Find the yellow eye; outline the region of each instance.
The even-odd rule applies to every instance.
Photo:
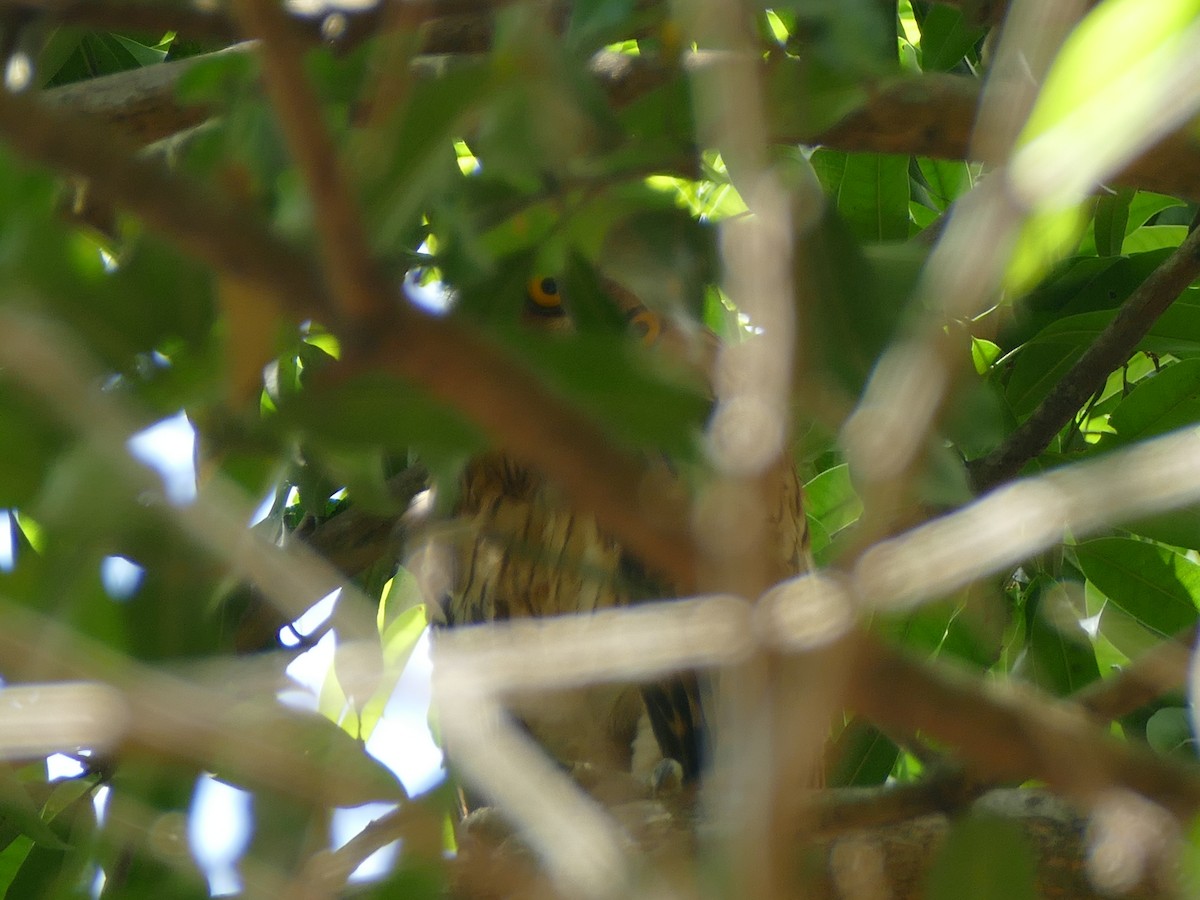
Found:
[[[550,277],[532,278],[527,287],[529,298],[537,306],[544,309],[556,309],[562,306],[562,301],[555,278]]]
[[[657,342],[662,330],[662,320],[658,314],[642,307],[630,315],[629,320],[632,329],[639,337],[644,346],[651,346]]]

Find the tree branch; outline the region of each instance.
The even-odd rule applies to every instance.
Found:
[[[968,765],[942,763],[915,782],[887,786],[883,788],[836,790],[822,796],[816,802],[816,833],[820,836],[832,836],[867,827],[877,827],[931,813],[958,813],[987,792],[1003,786],[1002,782],[980,778]],[[1190,647],[1196,638],[1197,628],[1191,628],[1153,648],[1112,676],[1094,682],[1068,698],[1098,719],[1107,722],[1136,710],[1185,684],[1190,664]]]
[[[1102,388],[1110,373],[1126,362],[1156,321],[1200,274],[1200,228],[1191,232],[1177,250],[1141,284],[1121,307],[1113,320],[1043,399],[1031,415],[1012,432],[1001,445],[985,456],[967,463],[975,489],[985,491],[1015,476],[1023,466],[1046,449],[1054,438],[1095,392]]]
[[[1200,626],[1187,629],[1154,647],[1111,676],[1095,681],[1069,697],[1100,720],[1111,721],[1133,712],[1173,691],[1179,690],[1187,684],[1192,648],[1196,641]]]
[[[1192,770],[1133,745],[1118,743],[1068,705],[1040,701],[1036,692],[1001,694],[945,666],[936,667],[911,660],[863,631],[854,637],[856,658],[849,689],[849,704],[883,728],[919,729],[959,750],[979,777],[1010,783],[1039,777],[1057,791],[1089,808],[1104,791],[1120,785],[1139,793],[1167,809],[1182,822],[1189,822],[1200,809],[1200,777]]]
[[[362,217],[341,170],[341,164],[324,121],[324,113],[301,63],[305,47],[289,33],[289,18],[273,0],[234,0],[233,6],[250,36],[258,39],[266,89],[293,156],[307,186],[314,209],[313,221],[323,259],[323,267],[335,306],[345,318],[362,323],[384,319],[396,299],[384,288],[385,280],[372,257]]]

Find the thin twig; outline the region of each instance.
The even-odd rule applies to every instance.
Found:
[[[1127,361],[1157,320],[1200,274],[1200,233],[1200,229],[1191,232],[1175,252],[1140,285],[1122,306],[1112,321],[1042,400],[1032,414],[993,451],[968,465],[976,490],[985,491],[1015,476],[1023,466],[1046,449],[1057,434],[1096,391],[1100,389],[1111,372]]]

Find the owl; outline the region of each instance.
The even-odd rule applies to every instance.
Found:
[[[454,574],[444,612],[448,626],[583,613],[624,606],[641,599],[677,596],[669,584],[654,583],[589,512],[574,509],[555,485],[497,449],[474,458],[465,468],[455,509]],[[663,760],[674,760],[685,783],[695,781],[701,773],[708,743],[701,688],[696,675],[686,674],[650,684],[604,685],[546,693],[518,702],[511,711],[549,754],[567,768],[628,773],[643,780],[662,772]],[[717,347],[715,335],[699,328],[692,335],[647,308],[619,285],[606,283],[606,292],[628,320],[632,340],[638,340],[707,379]],[[800,489],[793,469],[789,469],[779,501],[781,551],[787,570],[796,571],[802,562],[806,537]],[[528,327],[554,330],[572,328],[555,280],[541,277],[528,285],[523,318]],[[650,460],[670,471],[666,458]]]

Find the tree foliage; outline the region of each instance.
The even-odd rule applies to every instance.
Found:
[[[247,792],[249,841],[236,866],[244,896],[519,895],[543,875],[573,883],[535,835],[545,872],[519,852],[448,856],[449,785],[411,797],[385,764],[398,684],[433,611],[414,552],[452,507],[456,475],[471,454],[499,445],[597,515],[644,567],[692,594],[747,594],[761,547],[738,547],[737,503],[756,483],[723,448],[721,425],[744,383],[703,377],[637,348],[611,295],[614,281],[666,320],[710,328],[736,358],[771,359],[779,403],[739,447],[783,433],[803,484],[824,631],[788,614],[814,603],[800,581],[725,610],[745,630],[723,658],[750,680],[729,758],[745,762],[788,749],[788,716],[804,721],[809,751],[829,732],[828,788],[816,798],[788,788],[789,757],[719,790],[746,791],[745,820],[687,837],[706,851],[640,850],[683,890],[773,897],[794,891],[799,844],[821,851],[806,888],[831,897],[868,889],[844,872],[847,847],[867,847],[892,896],[1165,895],[1196,866],[1192,821],[1200,807],[1193,714],[1184,690],[1200,595],[1200,492],[1194,431],[1200,420],[1200,156],[1191,144],[1199,8],[1195,2],[969,3],[793,0],[782,5],[610,1],[395,4],[309,13],[251,0],[210,7],[106,0],[89,4],[0,4],[12,59],[32,64],[32,85],[0,95],[0,874],[6,897],[208,897],[212,888],[188,843],[187,815],[213,778]],[[521,326],[531,278],[558,282],[574,329],[548,338]],[[197,478],[163,482],[147,445],[167,431],[196,436]],[[289,705],[285,671],[319,644],[329,652],[319,691]],[[374,824],[331,851],[333,810],[386,803]],[[664,453],[686,487],[647,510],[643,479]],[[370,853],[399,839],[402,847],[372,880],[347,880]],[[1062,799],[1024,791],[1009,809],[986,792],[1035,780]],[[336,609],[316,627],[295,622],[335,589]],[[439,490],[422,526],[410,507],[429,485]]]

